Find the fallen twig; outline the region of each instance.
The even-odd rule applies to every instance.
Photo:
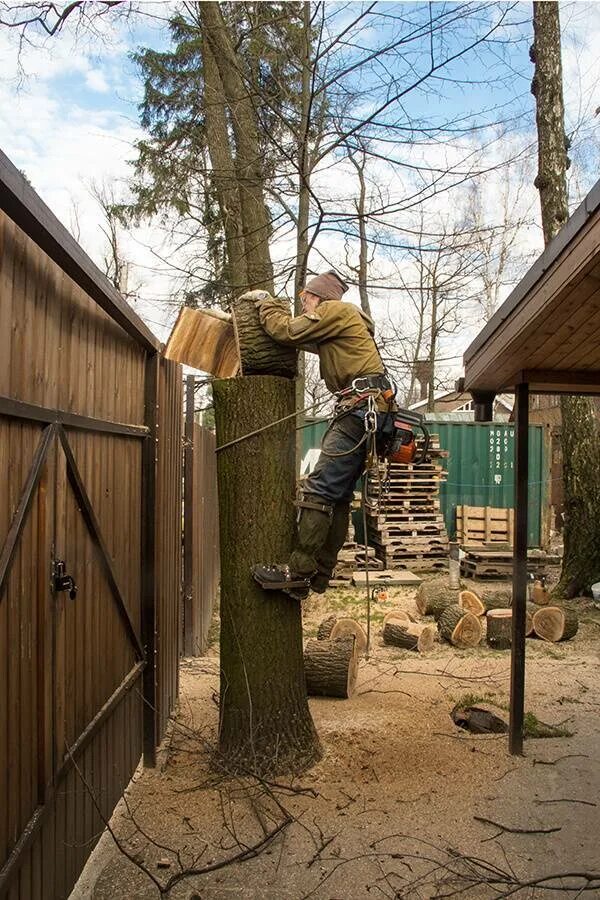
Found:
[[[503,832],[514,834],[546,834],[558,832],[562,830],[562,826],[547,828],[539,828],[531,829],[507,826],[493,820],[483,817],[475,815],[473,817],[475,821],[490,825],[499,829],[498,833],[490,838],[484,839],[488,841],[493,839]]]

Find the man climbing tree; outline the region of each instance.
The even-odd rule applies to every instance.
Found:
[[[564,397],[561,402],[564,499],[565,513],[563,566],[557,594],[573,597],[589,589],[590,585],[600,577],[600,519],[598,512],[600,501],[600,427],[591,401],[584,397]],[[568,219],[567,185],[566,174],[569,165],[564,127],[564,117],[559,10],[557,2],[533,2],[534,43],[530,55],[536,67],[531,89],[536,99],[536,117],[538,137],[538,172],[535,183],[540,195],[544,240],[547,245]]]
[[[348,287],[334,270],[308,280],[302,295],[303,314],[293,318],[286,305],[262,291],[252,292],[263,328],[276,341],[282,344],[315,351],[319,354],[321,374],[329,390],[336,395],[337,401],[334,418],[326,434],[316,467],[303,484],[302,497],[296,503],[299,510],[296,542],[288,563],[258,564],[252,570],[255,578],[265,590],[281,590],[298,601],[307,596],[311,589],[319,593],[326,590],[336,563],[338,553],[347,536],[350,506],[356,482],[364,471],[367,455],[383,451],[391,444],[394,431],[395,392],[373,338],[374,326],[370,319],[356,306],[343,302],[342,298]]]

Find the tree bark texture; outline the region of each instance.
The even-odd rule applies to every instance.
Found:
[[[241,371],[243,375],[270,374],[293,379],[296,374],[298,352],[292,347],[287,347],[274,341],[261,326],[258,311],[254,302],[240,298],[232,303],[231,308],[238,347],[240,355]]]
[[[591,585],[600,579],[600,426],[590,400],[585,397],[571,397],[561,400],[562,422],[561,437],[563,453],[564,513],[564,552],[560,582],[556,589],[557,595],[571,597],[590,592]]]
[[[600,576],[600,464],[600,430],[590,399],[583,397],[563,397],[561,401],[562,427],[564,504],[565,513],[563,565],[559,584],[553,594],[571,597],[589,590],[591,583]],[[568,214],[566,171],[568,166],[564,128],[564,110],[560,34],[559,8],[557,2],[534,2],[534,42],[532,50],[535,72],[532,88],[536,101],[536,116],[538,139],[538,172],[536,183],[540,196],[544,238],[547,245],[566,221]]]
[[[326,640],[330,638],[331,632],[337,620],[337,615],[330,615],[321,621],[318,627],[317,634],[317,640]]]
[[[352,696],[356,682],[358,667],[358,658],[355,647],[354,637],[348,637],[338,640],[314,640],[308,641],[305,650],[305,661],[306,683],[308,694],[312,696],[325,696],[347,698]]]
[[[234,296],[243,292],[248,286],[248,279],[242,221],[241,203],[231,147],[226,112],[226,99],[218,67],[209,42],[204,40],[202,55],[204,78],[204,107],[206,136],[211,166],[211,180],[215,191],[224,229],[227,252],[227,274],[229,278],[229,285]]]
[[[218,483],[220,518],[221,588],[221,690],[219,747],[231,766],[263,772],[297,772],[313,764],[320,756],[320,746],[308,707],[303,667],[301,605],[279,591],[264,591],[250,576],[253,563],[285,562],[290,554],[294,530],[294,419],[289,420],[218,453]],[[268,376],[213,381],[217,442],[218,447],[294,412],[294,388],[292,380]]]
[[[566,182],[567,160],[564,126],[564,112],[559,11],[558,2],[533,2],[533,25],[534,33],[533,56],[535,63],[535,71],[532,88],[536,103],[536,120],[538,139],[538,172],[535,183],[540,195],[544,240],[547,245],[568,219],[567,187]]]
[[[248,282],[249,288],[263,288],[273,293],[273,269],[269,248],[271,233],[270,216],[265,202],[259,134],[254,98],[250,95],[239,67],[239,63],[219,3],[215,2],[198,3],[198,13],[202,26],[204,37],[209,44],[218,67],[229,110],[236,151],[234,160],[237,180],[239,185]]]

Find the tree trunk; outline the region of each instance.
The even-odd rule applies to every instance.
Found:
[[[220,518],[221,586],[221,689],[219,749],[232,766],[264,772],[297,772],[313,764],[320,757],[320,746],[308,707],[303,667],[301,613],[300,604],[281,592],[264,592],[249,574],[254,563],[284,562],[290,554],[294,529],[294,425],[292,419],[218,453],[218,485]],[[217,443],[218,447],[294,412],[294,388],[292,380],[268,376],[259,376],[213,381]]]
[[[240,299],[231,304],[231,309],[240,359],[242,375],[268,374],[291,378],[295,377],[297,364],[297,351],[292,347],[288,347],[273,340],[262,327],[255,303],[250,300]]]
[[[553,593],[572,597],[588,590],[600,571],[600,430],[589,398],[563,397],[561,401],[562,424],[564,504],[565,513],[563,565],[559,584]],[[536,68],[531,90],[536,100],[536,117],[538,137],[538,173],[535,184],[539,191],[545,244],[549,243],[568,218],[566,173],[568,166],[564,128],[564,117],[559,10],[557,2],[534,2],[534,42],[531,54]]]
[[[242,226],[241,202],[235,171],[227,124],[225,95],[217,64],[208,41],[204,41],[202,54],[205,90],[204,95],[204,105],[206,137],[211,166],[211,180],[216,193],[220,213],[223,224],[227,254],[227,264],[226,271],[229,282],[227,286],[235,297],[244,291],[248,285],[245,247]]]
[[[235,162],[236,174],[239,185],[248,282],[249,288],[262,288],[274,293],[273,270],[269,248],[271,232],[270,216],[265,202],[261,160],[262,158],[254,99],[250,94],[240,71],[239,64],[219,3],[215,2],[204,2],[197,5],[204,36],[210,46],[219,70],[228,105],[236,149]]]

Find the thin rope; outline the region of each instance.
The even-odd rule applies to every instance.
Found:
[[[215,452],[219,452],[223,450],[262,433],[267,430],[291,419],[308,412],[310,410],[316,409],[330,401],[330,398],[328,397],[305,408],[294,412],[277,420],[271,422],[264,426],[215,448]]]

